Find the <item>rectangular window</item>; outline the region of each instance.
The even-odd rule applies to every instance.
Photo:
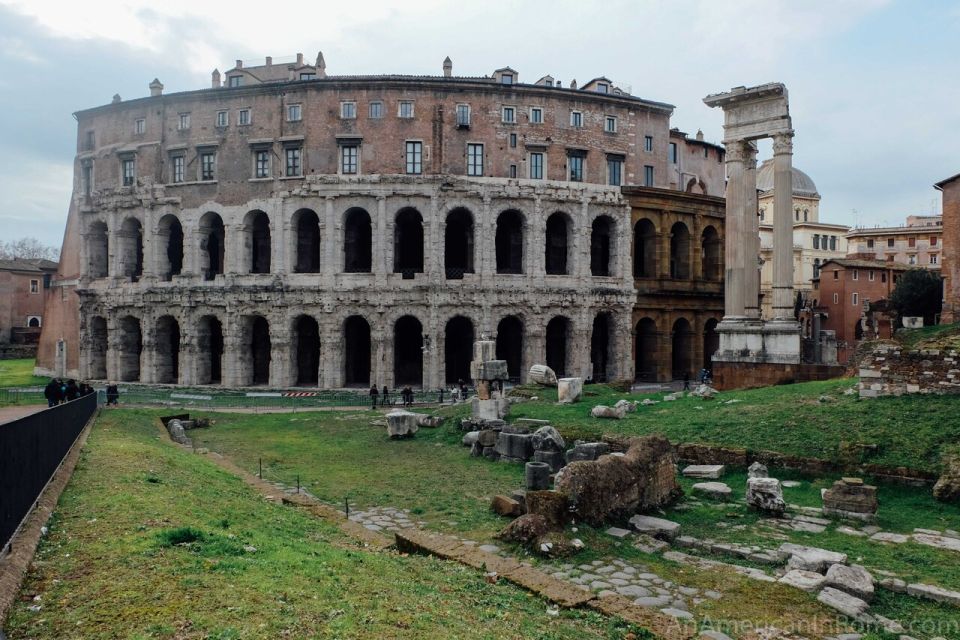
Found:
[[[911,248],[916,246],[916,237],[909,237],[908,240],[908,247],[912,247]]]
[[[709,149],[708,147],[704,147],[704,158],[709,158]]]
[[[257,150],[255,153],[255,169],[254,174],[256,178],[266,178],[270,177],[270,152],[267,150]]]
[[[469,127],[471,123],[471,119],[470,106],[466,104],[458,104],[456,107],[456,125],[459,127]]]
[[[515,111],[515,107],[508,106],[504,106],[502,109],[502,122],[511,124],[516,122]]]
[[[937,246],[938,240],[939,239],[935,236],[931,236],[930,239],[930,246]]]
[[[579,128],[583,126],[583,114],[578,111],[572,111],[570,114],[570,126],[575,128]]]
[[[644,137],[644,151],[649,153],[653,151],[653,137],[648,135]]]
[[[916,263],[916,255],[911,253],[908,257],[908,264],[913,265],[917,264]]]
[[[838,270],[834,270],[833,273],[833,278],[834,280],[838,280],[839,278],[839,272]]]
[[[92,193],[93,169],[92,161],[84,161],[81,166],[82,174],[81,172],[82,191],[84,195],[88,196]]]
[[[39,294],[39,280],[31,279],[30,282],[30,294]]]
[[[830,250],[832,251],[836,251],[837,249],[837,237],[835,236],[831,236],[830,239]]]
[[[649,165],[644,166],[644,185],[650,187],[654,186],[654,167]]]
[[[608,184],[612,186],[619,186],[622,184],[623,158],[619,156],[608,156],[607,161]]]
[[[211,181],[215,179],[215,164],[216,154],[212,152],[205,152],[200,155],[200,177],[201,181]]]
[[[358,174],[358,145],[344,145],[340,147],[341,173],[347,175]]]
[[[597,83],[597,87],[596,89],[598,93],[602,93],[605,94],[609,93],[609,85],[605,83]]]
[[[891,248],[895,246],[895,239],[893,238],[888,238],[887,241],[887,248]]]
[[[312,80],[316,78],[316,73],[305,72],[304,73],[300,73],[299,78],[301,81],[308,80]]]
[[[579,154],[568,155],[569,177],[569,181],[580,182],[584,180],[584,156]]]
[[[381,119],[383,116],[383,103],[378,101],[369,103],[368,112],[368,117],[371,119]]]
[[[228,78],[228,87],[238,87],[242,85],[242,76],[232,76]]]
[[[400,101],[398,107],[398,117],[403,118],[414,118],[414,101]]]
[[[929,257],[929,264],[932,265],[937,265],[938,263],[938,255],[936,254],[930,254]]]
[[[291,104],[287,106],[287,120],[290,122],[297,122],[302,120],[302,110],[300,104]]]
[[[508,73],[501,74],[501,84],[509,85],[513,83],[514,79],[513,75]]]
[[[302,175],[301,155],[301,147],[290,147],[285,150],[286,167],[285,165],[285,175],[288,177],[296,177]]]
[[[608,133],[616,133],[617,129],[617,118],[613,116],[606,116],[605,119],[604,131]]]
[[[178,130],[186,130],[190,128],[190,113],[178,113]]]
[[[419,141],[407,141],[405,145],[405,168],[407,174],[418,174],[422,173],[422,160],[423,144]]]
[[[145,119],[141,118],[135,120],[134,131],[135,134],[141,135],[145,133]]]
[[[853,281],[857,281],[858,279],[858,270],[854,269],[852,272],[852,279]]]
[[[517,165],[512,163],[509,167],[509,177],[514,179],[517,178]]]
[[[670,164],[677,164],[678,160],[678,149],[676,143],[670,142],[668,149],[668,156]]]
[[[131,158],[126,158],[121,161],[121,168],[122,182],[123,186],[133,186],[136,178],[135,169],[135,160]]]
[[[95,149],[95,133],[92,129],[85,132],[84,149],[85,150],[89,151]]]
[[[356,102],[350,101],[341,102],[341,119],[356,119],[357,114],[356,111]]]
[[[516,133],[511,133],[509,137],[509,144],[510,148],[516,148],[517,146],[517,142],[518,138]]]
[[[854,292],[851,297],[852,303],[853,306],[857,306],[859,303],[859,297],[858,293]]]
[[[184,181],[185,157],[182,155],[172,156],[172,182],[179,183]]]
[[[867,242],[867,248],[870,249],[874,248],[874,240],[872,239],[868,239]]]
[[[833,296],[833,304],[839,304],[839,295],[838,293],[834,293]]]
[[[484,176],[484,150],[482,144],[467,144],[467,176]]]
[[[216,117],[216,126],[222,128],[228,126],[229,122],[229,112],[224,110],[222,111],[218,111]]]
[[[886,272],[882,272],[884,273],[881,273],[881,281],[882,283],[886,283],[887,281],[887,276]]]
[[[530,110],[530,124],[543,124],[543,109],[539,107],[532,107]]]
[[[243,126],[250,125],[252,121],[252,115],[250,109],[240,109],[238,113],[238,121],[239,125]]]
[[[820,235],[818,234],[813,234],[813,248],[815,249],[819,249],[820,247]]]
[[[543,179],[544,175],[544,154],[540,152],[530,153],[529,164],[529,179]]]
[[[871,282],[875,280],[875,272],[872,270],[871,269],[868,273],[868,281],[872,281]]]

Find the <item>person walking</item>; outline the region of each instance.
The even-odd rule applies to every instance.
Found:
[[[377,386],[373,384],[370,389],[369,393],[371,400],[372,405],[370,409],[375,410],[377,406],[377,402],[379,393]]]
[[[110,383],[106,388],[106,402],[108,406],[112,404],[116,406],[118,404],[119,394],[118,386],[114,383]]]
[[[382,389],[381,406],[385,408],[388,404],[389,398],[389,389],[385,384]]]
[[[683,390],[686,391],[690,390],[690,375],[688,371],[684,372],[683,379]]]
[[[59,391],[59,385],[56,379],[52,378],[45,387],[44,390],[44,396],[48,402],[48,407],[54,407],[57,403],[57,398]]]
[[[65,393],[67,402],[75,400],[79,397],[80,393],[79,388],[75,380],[73,379],[68,380]]]

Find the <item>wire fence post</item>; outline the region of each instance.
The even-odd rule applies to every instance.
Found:
[[[300,477],[297,473],[296,480],[297,493],[299,496],[300,492]]]
[[[262,475],[262,458],[258,458],[258,477],[262,480],[263,476]]]
[[[344,500],[346,517],[349,521],[349,515],[350,517],[349,511],[349,507],[348,496],[345,496]]]

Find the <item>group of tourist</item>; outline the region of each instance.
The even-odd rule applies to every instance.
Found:
[[[396,402],[390,399],[390,392],[387,386],[384,385],[381,392],[376,385],[372,385],[369,392],[371,400],[371,409],[376,409],[378,404],[378,398],[381,407],[391,406]],[[414,392],[410,386],[406,386],[400,392],[404,407],[412,407],[414,400]]]
[[[44,396],[48,402],[48,407],[53,407],[79,398],[94,393],[94,389],[89,385],[83,382],[78,384],[74,379],[65,380],[58,378],[52,378],[44,388]]]

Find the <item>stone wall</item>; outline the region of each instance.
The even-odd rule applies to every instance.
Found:
[[[883,345],[878,347],[861,362],[859,372],[860,381],[859,390],[860,397],[868,398],[916,393],[960,393],[960,356],[957,351],[923,350],[913,350],[905,351],[894,345]]]
[[[780,384],[825,380],[843,376],[844,368],[840,366],[804,363],[797,364],[775,363],[756,363],[716,362],[712,371],[714,387],[721,390],[757,388]]]

